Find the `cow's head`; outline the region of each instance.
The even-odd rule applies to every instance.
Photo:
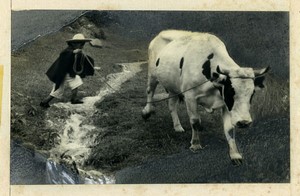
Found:
[[[258,70],[254,70],[251,68],[241,68],[233,70],[229,70],[221,69],[218,65],[216,71],[212,74],[212,78],[211,80],[214,84],[219,90],[222,97],[229,112],[231,117],[231,121],[232,125],[242,128],[247,127],[252,123],[252,119],[250,113],[250,108],[251,100],[254,94],[256,88],[264,88],[263,82],[265,77],[264,75],[269,71],[269,67],[262,69]]]

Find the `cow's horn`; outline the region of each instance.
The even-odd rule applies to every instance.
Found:
[[[217,69],[217,72],[224,75],[229,76],[229,71],[227,70],[221,70],[218,64],[216,71]]]
[[[255,77],[258,77],[265,74],[266,73],[270,70],[270,66],[267,67],[262,69],[256,70],[254,70],[254,73]]]

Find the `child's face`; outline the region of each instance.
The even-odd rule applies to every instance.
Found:
[[[85,42],[73,42],[69,44],[73,49],[82,49],[84,46]]]

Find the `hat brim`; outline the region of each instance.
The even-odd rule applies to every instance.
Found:
[[[67,43],[76,42],[89,42],[92,40],[90,39],[71,39],[66,41]]]

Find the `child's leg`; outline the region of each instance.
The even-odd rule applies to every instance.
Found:
[[[40,104],[40,106],[46,108],[50,107],[49,103],[54,97],[50,95],[48,95]]]
[[[58,89],[54,83],[51,93],[40,103],[40,106],[46,108],[50,107],[49,102],[54,98],[56,98],[61,99],[63,95],[64,91],[64,83],[62,83],[59,87]]]
[[[77,98],[78,91],[78,87],[82,85],[83,84],[82,80],[80,76],[77,75],[73,78],[67,76],[66,81],[69,86],[70,87],[72,91],[70,92],[72,92],[71,97],[71,103],[74,104],[82,104],[83,102],[83,101]]]

